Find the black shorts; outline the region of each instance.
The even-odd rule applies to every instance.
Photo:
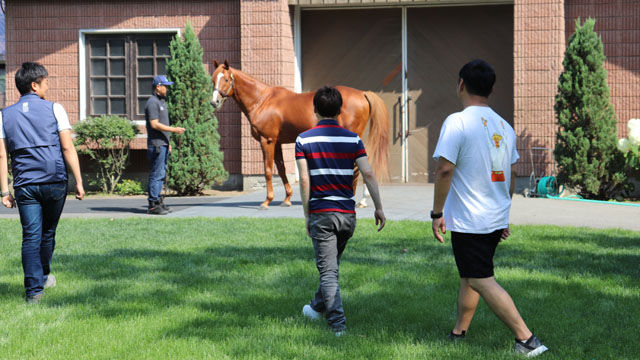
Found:
[[[502,230],[498,230],[487,234],[479,234],[452,232],[451,241],[454,255],[459,274],[461,278],[486,278],[494,276],[493,258],[497,246],[500,241]]]

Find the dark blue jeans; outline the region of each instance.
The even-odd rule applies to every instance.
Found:
[[[24,274],[24,282],[27,298],[43,292],[44,284],[50,272],[50,267],[55,245],[55,235],[58,222],[66,200],[67,182],[57,182],[59,183],[26,185],[15,188],[15,198],[18,208],[23,231],[22,254],[22,262]]]
[[[166,174],[166,167],[168,160],[168,146],[148,146],[148,157],[150,168],[148,191],[149,195],[147,200],[151,201],[159,201]]]

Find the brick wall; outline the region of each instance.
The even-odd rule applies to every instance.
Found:
[[[73,124],[79,120],[78,57],[79,29],[130,29],[183,28],[189,20],[199,37],[204,50],[203,60],[208,71],[212,71],[213,59],[227,59],[236,63],[240,61],[240,2],[232,0],[181,2],[162,0],[144,2],[116,1],[100,2],[84,0],[74,1],[6,0],[7,104],[15,102],[19,96],[12,79],[17,69],[23,61],[38,61],[48,68],[50,89],[47,97],[64,105]],[[233,105],[227,105],[217,115],[221,137],[221,147],[225,155],[225,167],[231,173],[240,173],[241,143],[240,139],[241,125],[239,109]],[[137,139],[134,147],[145,149],[146,139]]]
[[[612,101],[618,120],[618,137],[627,136],[627,129],[626,125],[629,119],[640,118],[640,1],[634,0],[566,0],[565,8],[566,22],[566,39],[575,31],[575,21],[578,17],[583,20],[589,17],[596,19],[595,30],[600,36],[603,42],[606,58],[605,67],[608,72],[608,82]]]
[[[536,176],[551,171],[550,164],[553,158],[552,152],[544,150],[532,150],[533,158],[529,155],[529,149],[533,147],[546,148],[553,148],[555,140],[555,117],[553,109],[554,96],[557,88],[557,79],[562,70],[562,62],[565,46],[565,35],[564,0],[514,0],[514,123],[518,141],[517,147],[521,157],[516,170],[519,176],[527,176],[532,172],[531,160],[533,159]]]
[[[294,84],[294,57],[293,38],[290,13],[286,0],[250,0],[241,2],[241,70],[246,73],[272,86],[281,86],[293,90]],[[259,144],[251,135],[251,127],[246,117],[242,114],[242,174],[264,174],[264,165],[261,150]],[[283,152],[287,173],[291,173],[295,171],[293,144],[283,145]],[[274,166],[274,176],[276,171]]]
[[[50,98],[63,104],[67,110],[73,124],[79,120],[78,61],[78,29],[123,29],[184,28],[186,21],[191,21],[204,49],[204,64],[210,72],[213,60],[229,60],[231,64],[267,83],[292,89],[294,84],[294,54],[291,16],[287,0],[234,0],[177,2],[161,0],[150,2],[111,1],[107,2],[73,1],[7,0],[6,36],[7,58],[7,105],[15,102],[19,96],[12,81],[16,70],[23,61],[40,61],[50,72]],[[554,148],[555,120],[553,102],[567,38],[572,32],[575,17],[596,17],[596,28],[604,42],[612,99],[620,124],[619,136],[626,136],[626,121],[640,117],[640,52],[640,2],[633,0],[514,0],[514,120],[521,160],[517,170],[520,175],[527,175],[532,171],[529,147]],[[221,136],[221,147],[225,154],[225,166],[231,174],[261,175],[264,168],[259,144],[250,136],[250,124],[233,101],[228,101],[217,114]],[[287,173],[294,172],[292,145],[285,146]],[[536,163],[551,164],[554,160],[540,151],[534,154]],[[139,139],[135,145],[144,149],[145,139]],[[552,170],[548,165],[544,172]]]
[[[553,108],[558,76],[561,72],[566,42],[574,31],[576,18],[596,18],[596,30],[601,36],[604,46],[611,98],[618,120],[618,137],[624,137],[627,132],[626,124],[630,118],[640,118],[640,43],[640,1],[634,0],[516,0],[514,4],[514,62],[514,119],[516,132],[519,137],[518,146],[521,156],[517,171],[520,176],[529,175],[532,169],[529,147],[554,148],[556,126]],[[535,173],[552,171],[553,157],[542,155],[550,152],[535,150],[534,155]]]

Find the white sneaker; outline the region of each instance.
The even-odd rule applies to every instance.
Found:
[[[322,313],[316,311],[308,304],[303,307],[302,312],[304,316],[313,320],[318,320],[322,319]]]
[[[334,334],[336,337],[341,337],[345,335],[346,335],[346,330],[339,330],[341,331],[335,331]]]
[[[51,274],[49,274],[45,283],[44,286],[45,289],[55,287],[57,283],[56,280],[55,276]]]

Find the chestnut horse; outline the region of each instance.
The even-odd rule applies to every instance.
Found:
[[[211,103],[215,110],[219,109],[228,97],[232,97],[237,103],[250,122],[252,136],[260,143],[263,154],[267,192],[266,200],[261,204],[261,208],[267,209],[274,197],[272,181],[274,161],[285,188],[286,196],[282,205],[291,206],[292,190],[286,175],[281,144],[295,143],[298,134],[315,126],[318,120],[314,113],[313,100],[314,92],[297,94],[282,87],[272,87],[230,66],[226,60],[223,65],[214,61],[215,70],[212,76],[214,90]],[[336,86],[343,99],[343,104],[337,120],[341,126],[362,136],[368,121],[370,121],[369,135],[366,147],[372,159],[372,166],[379,177],[387,178],[387,162],[389,138],[389,121],[386,108],[382,100],[375,93],[342,86]],[[354,174],[354,195],[359,172],[356,167]]]

